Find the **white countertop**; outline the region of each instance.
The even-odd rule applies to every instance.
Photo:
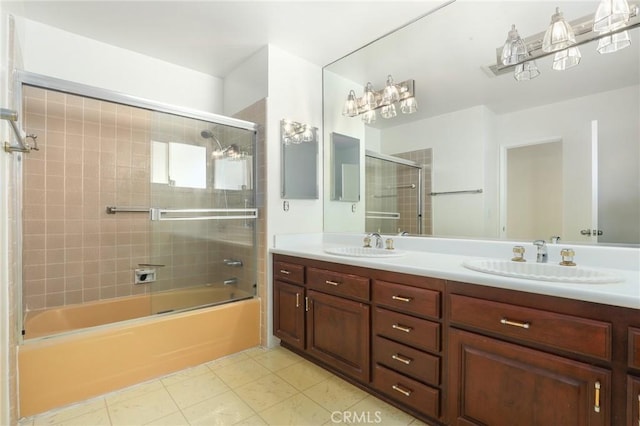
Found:
[[[524,245],[527,251],[524,258],[531,259],[536,254],[532,242],[495,241],[387,236],[393,238],[396,249],[404,252],[402,256],[381,258],[340,256],[327,253],[323,250],[330,247],[361,246],[363,234],[292,234],[276,236],[270,252],[368,268],[418,275],[560,297],[630,308],[640,309],[640,249],[635,248],[588,246],[566,244],[548,245],[549,263],[560,261],[559,252],[561,248],[573,248],[576,253],[575,261],[580,266],[609,271],[621,276],[625,281],[615,283],[599,284],[562,283],[506,277],[473,271],[462,266],[462,261],[481,258],[510,259],[513,245]]]

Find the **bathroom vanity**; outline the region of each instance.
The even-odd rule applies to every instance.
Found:
[[[629,307],[546,294],[544,287],[539,293],[519,289],[520,279],[511,279],[513,285],[509,288],[508,279],[496,278],[497,286],[471,282],[485,280],[467,272],[469,280],[460,280],[462,272],[437,270],[429,267],[429,260],[407,268],[414,260],[350,258],[326,255],[321,249],[306,247],[273,250],[274,334],[281,339],[281,344],[426,422],[435,425],[510,424],[537,425],[638,425],[640,421],[640,311],[633,305],[638,294],[632,292],[638,281],[630,284]],[[401,272],[419,268],[427,270],[424,274]],[[422,253],[417,256],[438,257],[437,253]],[[449,260],[442,257],[439,262],[446,265]]]

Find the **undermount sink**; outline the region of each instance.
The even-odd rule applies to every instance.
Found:
[[[392,250],[379,248],[367,247],[336,247],[332,248],[326,248],[323,250],[327,253],[335,255],[351,257],[374,257],[378,258],[387,257],[396,257],[404,255],[404,252],[393,249]]]
[[[563,266],[555,264],[541,263],[515,262],[506,260],[477,259],[463,262],[464,267],[480,272],[497,275],[526,279],[568,283],[602,284],[619,282],[623,280],[621,277],[610,272],[606,271],[575,266]]]

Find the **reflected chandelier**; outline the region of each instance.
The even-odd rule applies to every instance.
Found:
[[[639,6],[629,6],[627,0],[601,0],[595,14],[575,20],[570,23],[565,20],[561,11],[558,7],[551,18],[551,23],[545,32],[523,39],[519,35],[515,25],[511,29],[503,46],[497,49],[497,65],[489,67],[497,75],[514,69],[514,78],[519,81],[531,79],[537,77],[540,73],[534,60],[553,54],[552,70],[565,70],[580,64],[581,56],[578,46],[594,40],[598,40],[597,51],[602,54],[615,52],[629,46],[631,42],[629,37],[628,30],[640,25]]]
[[[372,85],[369,81],[365,87],[364,92],[362,97],[358,98],[353,90],[350,91],[344,105],[342,115],[350,117],[361,115],[363,120],[366,124],[370,124],[376,121],[377,115],[377,110],[379,110],[382,117],[386,119],[395,117],[397,114],[396,104],[399,104],[400,111],[404,114],[410,114],[417,111],[417,103],[415,97],[414,80],[407,80],[399,83],[395,83],[391,75],[388,75],[385,87],[380,90],[374,90]]]

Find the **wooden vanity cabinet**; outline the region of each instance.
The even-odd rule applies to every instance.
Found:
[[[338,371],[363,383],[368,383],[370,379],[370,329],[369,278],[330,269],[331,264],[278,255],[274,255],[274,334],[281,339],[282,345],[303,352]]]
[[[432,425],[513,425],[640,426],[640,314],[638,310],[537,294],[281,255],[274,255],[274,332],[284,346],[331,370],[371,393]]]
[[[373,319],[372,323],[373,387],[388,397],[428,417],[441,420],[442,406],[441,374],[442,366],[442,337],[441,304],[444,281],[435,279],[422,277],[417,279],[398,273],[394,281],[378,279],[372,282]]]

